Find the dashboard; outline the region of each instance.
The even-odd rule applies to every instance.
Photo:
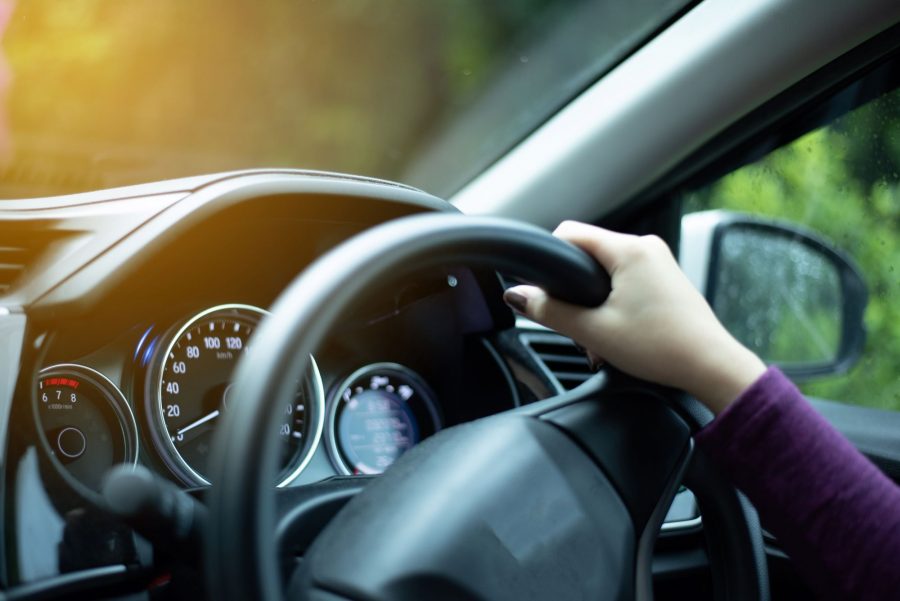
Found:
[[[230,382],[238,360],[253,349],[253,333],[282,289],[313,260],[352,235],[388,219],[427,210],[451,210],[448,205],[415,190],[365,180],[295,172],[253,173],[165,184],[139,196],[132,189],[60,200],[56,206],[17,206],[22,228],[42,229],[48,239],[7,295],[27,316],[26,349],[8,420],[6,524],[12,528],[8,583],[21,585],[74,572],[120,566],[150,566],[153,549],[101,510],[100,492],[105,474],[116,464],[139,465],[197,495],[209,484],[208,463],[216,445],[217,423],[235,399]],[[464,267],[449,267],[387,282],[359,305],[314,355],[291,403],[284,408],[273,435],[283,448],[276,487],[293,487],[337,476],[378,475],[415,444],[443,428],[514,407],[520,403],[519,388],[492,337],[508,310],[487,298],[485,288],[501,285],[494,274],[477,274]]]
[[[2,496],[4,559],[0,564],[0,585],[21,600],[137,580],[145,591],[165,586],[171,576],[155,572],[159,550],[105,509],[101,491],[106,473],[119,464],[138,466],[201,499],[211,484],[208,465],[218,445],[217,425],[238,399],[231,384],[239,358],[255,351],[253,334],[282,290],[313,261],[355,234],[388,220],[425,211],[455,211],[449,204],[411,188],[364,178],[282,170],[231,173],[44,200],[10,201],[0,205],[0,265],[5,247],[19,250],[21,269],[0,285],[0,443],[4,451]],[[363,482],[389,468],[403,453],[438,431],[557,394],[589,378],[586,362],[569,340],[531,324],[517,323],[501,299],[503,283],[496,273],[451,265],[388,280],[357,303],[309,360],[309,366],[270,434],[281,446],[279,473],[272,486],[303,492],[303,485],[345,477]],[[697,526],[694,504],[680,495],[684,522]]]

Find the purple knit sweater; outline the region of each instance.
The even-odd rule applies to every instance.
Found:
[[[810,586],[824,597],[842,599],[900,599],[900,489],[815,411],[791,382],[777,368],[770,368],[730,406],[696,436],[697,444],[712,457],[754,504],[765,527],[776,536]]]

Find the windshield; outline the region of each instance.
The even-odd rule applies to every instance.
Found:
[[[347,172],[404,181],[442,196],[452,193],[640,43],[686,4],[685,0],[582,1],[520,0],[513,2],[390,0],[260,0],[242,3],[207,0],[0,0],[3,57],[0,67],[0,199],[74,192],[211,172],[256,167],[286,167]]]

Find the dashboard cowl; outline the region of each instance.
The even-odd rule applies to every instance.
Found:
[[[106,293],[178,240],[216,216],[250,203],[260,206],[263,199],[286,200],[293,205],[287,212],[303,213],[303,204],[315,203],[318,212],[334,219],[357,213],[373,215],[370,225],[389,217],[431,211],[457,212],[452,205],[426,193],[403,185],[356,176],[293,170],[256,170],[119,189],[117,198],[110,198],[110,191],[97,192],[95,201],[87,194],[59,198],[56,206],[30,201],[9,201],[0,208],[0,221],[54,218],[56,230],[78,232],[82,243],[76,256],[57,258],[53,265],[43,270],[40,279],[14,301],[27,307],[34,316],[75,312],[97,304]],[[174,191],[187,185],[193,186],[190,190]]]

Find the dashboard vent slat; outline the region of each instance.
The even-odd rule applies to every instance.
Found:
[[[583,353],[579,350],[571,339],[554,332],[526,332],[521,335],[522,341],[535,355],[538,360],[547,370],[549,374],[559,385],[562,390],[570,390],[581,384],[593,375],[587,360]]]
[[[24,274],[25,270],[27,257],[25,252],[20,249],[14,249],[7,247],[0,247],[0,293],[3,293],[11,289],[19,278]]]
[[[48,231],[45,223],[35,222],[19,222],[11,221],[0,225],[0,295],[4,295],[14,290],[32,265],[42,257],[52,244],[62,239],[64,235],[58,232]]]

